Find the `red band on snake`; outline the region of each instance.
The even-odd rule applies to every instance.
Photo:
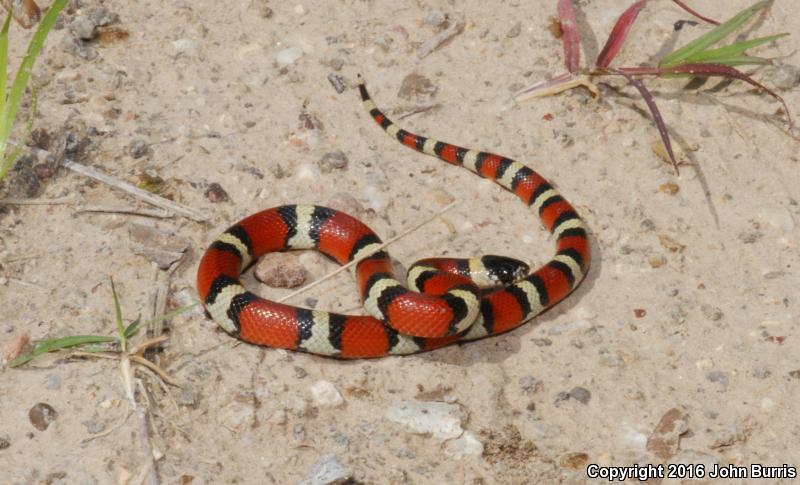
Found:
[[[360,221],[339,211],[315,205],[289,205],[268,209],[245,218],[224,232],[203,255],[197,274],[197,291],[210,317],[230,334],[250,343],[341,358],[362,358],[427,351],[458,341],[471,340],[501,333],[516,327],[565,298],[583,280],[591,261],[586,229],[573,207],[540,175],[523,164],[499,155],[473,150],[416,135],[398,127],[376,107],[360,79],[359,89],[363,104],[376,123],[404,145],[454,165],[460,165],[516,194],[538,217],[556,241],[556,256],[531,274],[523,262],[493,255],[469,260],[431,259],[414,264],[408,271],[409,288],[394,279],[390,259],[377,235]],[[316,249],[342,265],[357,260],[355,273],[365,310],[371,316],[353,316],[301,308],[264,299],[246,290],[239,280],[241,272],[264,253],[294,249]]]

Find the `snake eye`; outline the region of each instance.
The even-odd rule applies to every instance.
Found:
[[[485,255],[480,259],[486,269],[491,279],[502,285],[508,285],[528,274],[530,267],[525,263],[519,260],[509,257],[493,255]]]

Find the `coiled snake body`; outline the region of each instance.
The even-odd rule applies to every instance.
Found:
[[[582,281],[591,261],[586,228],[572,206],[538,173],[518,162],[496,154],[472,150],[410,133],[394,124],[375,105],[359,77],[359,89],[365,109],[387,133],[409,147],[455,165],[460,165],[485,178],[491,179],[519,197],[535,213],[556,241],[556,255],[547,263],[528,275],[528,265],[509,258],[490,256],[468,260],[430,259],[416,263],[408,271],[409,289],[394,278],[388,253],[377,249],[382,242],[365,224],[339,211],[315,205],[288,205],[265,210],[247,217],[224,232],[207,250],[198,266],[197,289],[208,315],[230,334],[251,343],[342,358],[361,358],[426,351],[457,341],[477,339],[511,330],[564,298]],[[265,253],[292,249],[315,249],[343,265],[357,259],[355,274],[366,312],[371,316],[351,316],[290,306],[264,299],[246,290],[239,281],[240,272]]]

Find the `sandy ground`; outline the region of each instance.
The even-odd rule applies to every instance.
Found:
[[[132,197],[62,168],[51,174],[41,159],[23,158],[0,196],[59,202],[48,205],[0,206],[0,344],[27,332],[32,339],[115,332],[109,276],[115,279],[126,319],[152,315],[154,289],[169,278],[153,264],[154,249],[187,253],[169,279],[168,309],[192,302],[198,257],[220,231],[246,214],[280,204],[357,202],[356,212],[385,239],[400,233],[457,200],[454,208],[391,246],[391,253],[404,268],[422,256],[504,253],[537,265],[549,259],[552,245],[538,223],[511,194],[466,172],[404,148],[383,134],[363,111],[353,88],[357,72],[365,75],[377,103],[412,131],[471,147],[489,149],[525,162],[553,181],[579,209],[591,229],[595,261],[586,282],[562,304],[509,334],[416,356],[349,362],[239,344],[194,310],[167,323],[168,340],[154,358],[182,387],[164,386],[153,374],[139,371],[138,404],[149,416],[145,429],[162,483],[297,483],[324,462],[354,483],[587,483],[587,466],[680,463],[708,470],[696,483],[734,483],[707,476],[713,466],[800,466],[800,316],[799,153],[774,100],[737,83],[686,88],[684,80],[648,80],[678,142],[695,163],[677,175],[650,150],[658,136],[639,97],[617,79],[607,79],[599,103],[582,90],[517,106],[510,100],[513,91],[562,71],[560,43],[548,29],[555,1],[504,1],[489,9],[477,0],[416,2],[356,1],[250,2],[85,0],[65,14],[63,27],[53,32],[33,75],[40,87],[35,143],[130,183],[146,182],[162,194],[208,215],[208,222],[80,211],[84,205],[137,205]],[[0,370],[0,483],[94,484],[139,483],[149,446],[125,393],[117,361],[50,354],[21,368]],[[616,65],[646,63],[673,35],[673,22],[689,17],[666,0],[652,0],[642,13]],[[759,51],[797,66],[799,22],[791,1],[779,0],[750,36],[792,31],[794,36]],[[595,57],[626,1],[579,1],[585,56]],[[358,311],[358,297],[351,276],[343,274],[292,301],[322,309]],[[131,37],[109,43],[77,43],[75,30],[89,19],[112,20]],[[790,68],[763,70],[756,77],[778,88],[798,116],[800,96]],[[440,32],[436,11],[467,24],[451,41],[419,60],[420,45]],[[400,418],[415,409],[449,429],[418,433]],[[429,91],[407,98],[398,96],[402,81],[413,72],[430,80]],[[695,1],[692,6],[719,19],[749,3]],[[336,268],[311,252],[298,258],[313,280]],[[321,162],[326,152],[343,151],[348,163],[335,169]],[[253,282],[249,284],[265,297],[288,293]],[[206,191],[217,182],[230,199],[220,201]],[[55,419],[36,418],[42,402],[56,411]],[[680,33],[681,43],[704,28],[687,26]],[[21,54],[20,30],[14,29],[15,61]],[[793,483],[753,478],[736,483]],[[334,395],[315,396],[311,390],[328,387]]]

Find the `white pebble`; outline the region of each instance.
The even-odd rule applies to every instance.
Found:
[[[460,458],[472,455],[481,455],[484,450],[483,444],[479,441],[473,433],[469,431],[465,431],[460,438],[447,441],[444,448],[445,454],[454,458]]]
[[[713,368],[714,367],[714,363],[712,359],[708,358],[703,358],[705,359],[696,360],[695,365],[698,370],[708,370]]]
[[[300,59],[303,55],[303,51],[298,47],[290,47],[280,51],[276,57],[278,64],[283,65],[289,65]]]
[[[551,326],[548,330],[548,335],[559,335],[563,333],[567,333],[572,332],[579,330],[584,330],[590,328],[592,324],[587,320],[582,319]]]
[[[324,380],[320,380],[315,382],[310,386],[310,390],[314,404],[319,407],[338,407],[344,404],[344,400],[342,396],[333,384],[329,381]]]
[[[175,50],[179,52],[183,52],[188,50],[192,48],[194,44],[191,40],[185,38],[181,38],[172,42],[172,45]]]
[[[775,402],[772,399],[768,398],[763,398],[761,401],[761,407],[762,411],[767,412],[768,412],[772,411],[775,406]]]
[[[297,4],[294,8],[294,12],[298,15],[304,15],[308,12],[302,4]]]
[[[320,175],[320,170],[314,165],[305,163],[298,166],[295,176],[299,182],[309,182],[316,181]]]
[[[779,228],[787,232],[791,231],[795,228],[795,223],[789,210],[783,207],[768,207],[760,209],[759,213],[759,217],[767,222],[774,227]]]
[[[329,485],[337,483],[344,483],[352,475],[345,465],[334,455],[324,455],[313,464],[305,478],[298,483],[298,485]]]
[[[456,438],[462,435],[462,431],[459,406],[440,402],[413,402],[405,401],[388,409],[384,414],[387,419],[403,426],[413,433],[420,434],[429,434],[434,438],[443,441]]]

